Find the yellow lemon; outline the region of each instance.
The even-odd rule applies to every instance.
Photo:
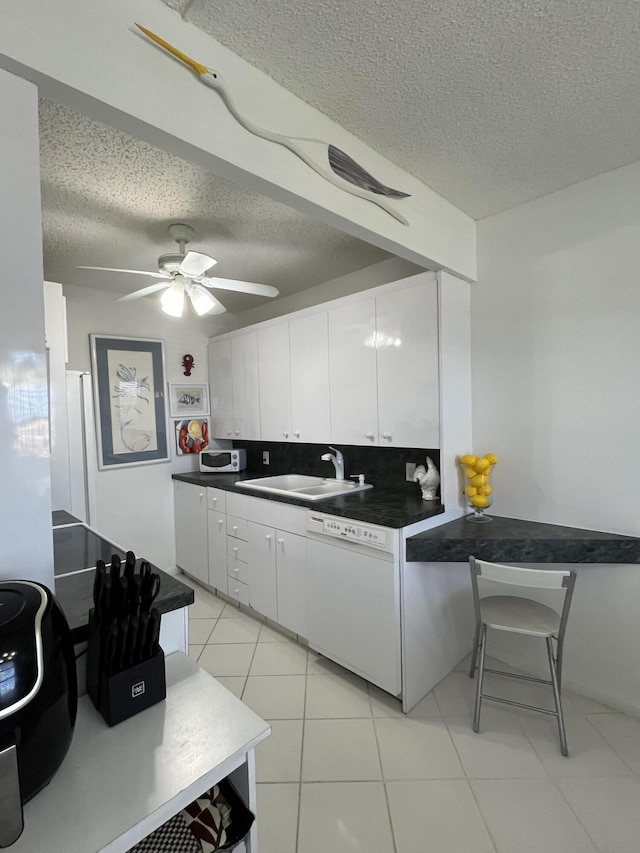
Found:
[[[466,476],[469,478],[473,478],[476,474],[474,468],[470,467],[465,467],[464,471],[465,471]]]
[[[492,488],[489,484],[482,486],[478,489],[478,493],[481,495],[486,496],[490,495],[492,492]]]
[[[480,495],[475,495],[470,498],[470,503],[475,507],[480,508],[484,508],[488,506],[488,500],[486,496]]]
[[[477,494],[478,490],[477,488],[471,485],[467,485],[465,488],[465,494],[469,497],[471,497]]]
[[[476,473],[485,473],[490,467],[490,462],[486,458],[482,458],[477,460],[473,467]]]
[[[477,458],[475,455],[467,454],[460,457],[460,463],[465,466],[472,466],[476,464]]]
[[[471,480],[471,485],[477,488],[483,486],[487,485],[487,476],[483,474],[476,474]]]
[[[498,458],[495,454],[491,453],[487,453],[484,458],[492,465],[494,465],[498,462]]]

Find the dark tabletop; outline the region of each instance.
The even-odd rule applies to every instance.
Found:
[[[110,565],[112,555],[117,554],[123,561],[126,553],[89,529],[72,516],[63,511],[54,511],[53,516],[54,523],[73,526],[53,527],[54,555],[55,593],[69,623],[73,640],[77,643],[87,639],[88,633],[87,623],[89,610],[93,607],[93,585],[96,561],[100,558]],[[161,614],[187,606],[194,602],[194,591],[178,579],[151,564],[151,570],[160,575],[160,588],[154,605]],[[137,570],[140,563],[138,559]]]
[[[640,563],[640,538],[616,534],[494,516],[492,523],[478,524],[469,521],[464,517],[408,538],[406,544],[406,560],[414,562],[466,562],[471,554],[480,559],[499,562],[546,563],[615,563],[631,564]]]
[[[254,490],[236,487],[235,482],[254,478],[256,474],[246,471],[239,474],[213,474],[196,472],[184,474],[174,474],[173,479],[205,487],[211,486],[223,490],[316,510],[329,514],[398,529],[435,516],[444,512],[444,508],[440,501],[423,501],[417,484],[407,484],[407,488],[389,489],[378,487],[349,495],[315,501],[311,501]]]

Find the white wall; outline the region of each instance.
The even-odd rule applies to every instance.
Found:
[[[479,282],[472,287],[472,361],[474,450],[492,449],[500,456],[494,474],[494,511],[499,514],[640,536],[638,497],[640,398],[637,388],[640,348],[640,162],[568,188],[479,223]]]
[[[2,305],[0,313],[0,541],[2,550],[0,558],[0,578],[31,578],[53,588],[53,561],[49,464],[49,436],[47,414],[47,379],[44,334],[44,319],[38,136],[37,90],[32,84],[0,71],[0,104],[5,120],[0,123],[0,236],[3,248]]]
[[[423,272],[423,268],[400,258],[391,258],[318,285],[287,297],[283,297],[253,309],[244,312],[236,317],[236,328],[240,328],[320,304],[335,299],[405,278]],[[224,329],[225,333],[231,329]]]
[[[640,360],[640,163],[608,173],[478,223],[479,282],[472,286],[472,368],[474,452],[495,451],[500,458],[494,472],[494,514],[640,536],[638,474],[640,463],[638,370]],[[640,566],[592,566],[581,567],[567,634],[566,684],[640,714],[640,679],[638,675]]]
[[[158,299],[147,299],[137,302],[117,303],[115,294],[68,285],[63,285],[67,303],[69,358],[68,369],[91,371],[89,333],[98,333],[164,340],[166,383],[183,382],[208,383],[207,346],[211,325],[186,316],[179,319],[169,317],[161,312]],[[97,460],[93,460],[96,473],[96,518],[91,525],[102,535],[126,549],[131,549],[140,557],[144,557],[164,569],[174,569],[175,557],[172,474],[197,469],[198,457],[176,456],[172,419],[169,419],[170,461],[101,471],[97,471]],[[183,376],[182,357],[187,353],[194,355],[195,365],[190,378]]]

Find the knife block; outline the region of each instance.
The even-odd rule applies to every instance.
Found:
[[[106,673],[104,665],[104,653],[100,629],[93,617],[93,611],[89,613],[89,636],[87,656],[87,691],[94,705],[101,714],[109,726],[113,726],[165,699],[166,695],[166,679],[164,653],[160,647],[155,655],[147,660],[112,675]]]

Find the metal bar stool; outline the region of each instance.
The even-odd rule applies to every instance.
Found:
[[[562,660],[565,631],[576,577],[575,571],[522,568],[483,561],[470,556],[470,566],[476,625],[469,677],[473,678],[478,667],[474,712],[473,729],[478,733],[482,700],[487,699],[552,715],[557,718],[561,751],[564,756],[568,755],[564,720],[561,701]],[[485,668],[486,637],[488,628],[543,638],[546,642],[550,673],[550,680]],[[553,691],[555,711],[483,693],[484,672],[550,685]],[[515,586],[525,589],[542,589],[563,591],[564,600],[561,613],[532,599],[520,596],[497,595],[479,598],[478,578],[486,581]],[[554,639],[556,644],[555,653],[553,646]]]

